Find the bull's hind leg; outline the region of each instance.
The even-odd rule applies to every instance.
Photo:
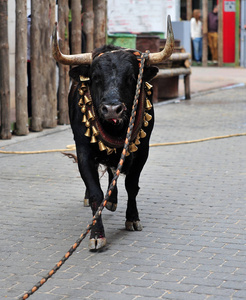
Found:
[[[110,197],[108,203],[107,201],[106,207],[107,209],[113,212],[117,209],[117,198],[118,190],[117,192],[117,187],[116,185]],[[109,168],[107,168],[108,173],[109,185],[110,187],[110,184],[114,176],[114,175],[111,169]]]

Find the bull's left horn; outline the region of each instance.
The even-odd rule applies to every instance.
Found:
[[[84,53],[80,54],[68,55],[62,54],[59,48],[58,42],[57,39],[57,24],[55,24],[52,35],[52,52],[54,59],[58,62],[62,64],[68,65],[72,65],[91,64],[92,62],[92,53]]]
[[[173,32],[172,28],[170,15],[168,15],[167,20],[167,36],[166,43],[164,48],[161,52],[155,53],[150,53],[149,56],[149,61],[148,59],[149,64],[157,64],[169,58],[171,55],[173,51],[174,47],[174,39]]]

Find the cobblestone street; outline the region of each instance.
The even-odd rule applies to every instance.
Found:
[[[103,217],[107,240],[107,247],[99,253],[88,252],[88,237],[59,271],[34,294],[29,298],[35,300],[77,300],[81,299],[96,300],[148,300],[152,299],[199,300],[246,299],[246,184],[246,136],[239,136],[196,143],[157,147],[151,147],[148,161],[142,173],[138,198],[138,205],[141,222],[144,228],[142,232],[129,232],[124,230],[126,203],[127,197],[124,188],[124,176],[119,177],[119,201],[117,210],[114,214],[104,208]],[[0,239],[1,258],[0,263],[0,299],[17,299],[45,275],[63,256],[80,235],[92,218],[91,209],[83,206],[83,198],[85,189],[75,163],[58,152],[53,153],[22,155],[0,154],[0,203],[1,207],[0,224],[1,228]],[[156,123],[150,143],[161,143],[187,141],[246,132],[246,86],[198,93],[189,100],[170,103],[160,103],[155,106]],[[54,130],[46,130],[40,134],[32,133],[27,137],[14,137],[8,141],[0,141],[0,150],[21,151],[56,149],[63,149],[74,143],[70,126],[60,126]],[[105,192],[107,187],[107,175],[102,176],[102,185]]]

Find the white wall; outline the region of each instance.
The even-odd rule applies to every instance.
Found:
[[[171,16],[172,21],[180,21],[180,0],[169,0],[167,1],[161,0],[107,0],[108,33],[118,32],[133,33],[154,32],[158,32],[162,33],[166,31],[166,25],[167,15]]]

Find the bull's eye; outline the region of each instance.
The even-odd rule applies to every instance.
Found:
[[[136,78],[134,74],[130,74],[132,75],[127,76],[126,81],[128,85],[135,85],[136,83]]]
[[[132,75],[128,76],[128,83],[131,84],[135,84],[136,82],[136,78],[134,74],[130,74]]]
[[[94,83],[98,85],[101,84],[102,81],[101,76],[95,75],[92,77],[92,80]]]

